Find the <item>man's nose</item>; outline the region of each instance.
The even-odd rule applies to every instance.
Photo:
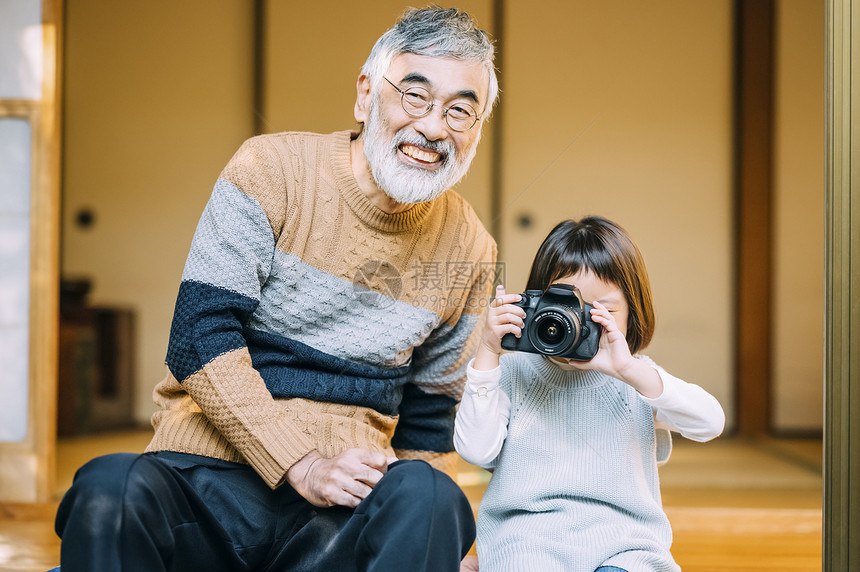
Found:
[[[425,115],[417,119],[415,126],[416,130],[426,137],[429,141],[435,141],[447,138],[448,134],[448,126],[443,115],[445,111],[439,106],[434,105],[432,109]]]

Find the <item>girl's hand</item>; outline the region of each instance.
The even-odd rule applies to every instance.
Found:
[[[499,356],[502,352],[501,340],[504,335],[510,333],[519,338],[524,325],[525,309],[512,304],[519,301],[523,298],[518,294],[507,295],[503,286],[499,285],[496,290],[496,295],[488,306],[480,344],[473,367],[479,370],[488,370],[498,368]]]
[[[588,362],[569,360],[570,364],[579,369],[592,369],[613,377],[624,380],[624,373],[637,361],[631,354],[624,335],[619,329],[614,317],[605,306],[596,301],[591,304],[595,307],[591,312],[591,318],[594,322],[602,327],[602,334],[600,339],[597,354]]]
[[[592,320],[603,327],[603,331],[599,344],[597,354],[589,361],[585,362],[569,360],[570,364],[579,369],[592,369],[621,380],[635,389],[641,394],[650,398],[655,398],[661,396],[663,389],[662,380],[656,370],[645,363],[635,358],[631,354],[624,335],[619,329],[613,315],[600,302],[594,301],[591,313]]]

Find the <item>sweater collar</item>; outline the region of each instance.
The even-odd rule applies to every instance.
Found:
[[[337,186],[343,199],[358,218],[368,226],[384,232],[399,232],[408,230],[420,224],[439,201],[446,200],[447,192],[432,201],[415,204],[408,209],[398,213],[390,214],[383,211],[371,203],[361,190],[353,173],[350,160],[350,140],[357,136],[356,132],[344,131],[336,134],[334,146],[332,150],[331,163]]]
[[[530,354],[530,361],[542,381],[555,387],[562,391],[571,392],[598,387],[606,383],[610,378],[602,373],[592,370],[569,369],[555,362],[546,356],[535,354]]]

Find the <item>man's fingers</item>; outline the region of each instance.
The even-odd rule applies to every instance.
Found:
[[[349,487],[344,491],[360,500],[362,500],[368,496],[372,491],[372,487],[358,481],[352,481]]]
[[[331,506],[336,505],[355,507],[367,496],[381,479],[386,471],[389,463],[398,460],[379,453],[364,449],[349,449],[330,459],[321,458],[318,454],[312,459],[301,481],[292,483],[298,492],[316,506]]]
[[[356,507],[372,490],[372,486],[342,473],[336,475],[332,475],[329,481],[318,489],[318,493],[320,498],[323,503],[329,506],[338,505],[350,507]]]
[[[371,487],[375,486],[383,476],[382,472],[378,470],[367,467],[365,469],[361,474],[355,476],[355,480],[370,486]]]
[[[386,456],[381,453],[368,450],[355,448],[343,452],[335,458],[343,461],[348,464],[351,462],[365,465],[381,471],[387,467],[388,462]]]
[[[324,499],[328,506],[343,506],[351,508],[355,508],[369,493],[370,489],[360,497],[353,494],[349,491],[341,488],[333,488],[325,492]]]

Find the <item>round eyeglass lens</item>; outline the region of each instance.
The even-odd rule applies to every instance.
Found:
[[[414,87],[403,91],[401,100],[403,108],[409,115],[416,116],[422,116],[428,112],[432,106],[432,100],[429,92],[419,87]]]
[[[427,114],[434,105],[430,93],[422,87],[413,87],[401,92],[401,101],[404,111],[411,116],[421,117]],[[470,105],[463,103],[457,103],[448,108],[443,110],[443,116],[451,129],[460,132],[469,130],[477,121],[477,113]]]
[[[446,120],[449,126],[456,131],[465,131],[471,128],[477,122],[477,113],[472,107],[464,103],[458,103],[448,108],[445,113]]]

